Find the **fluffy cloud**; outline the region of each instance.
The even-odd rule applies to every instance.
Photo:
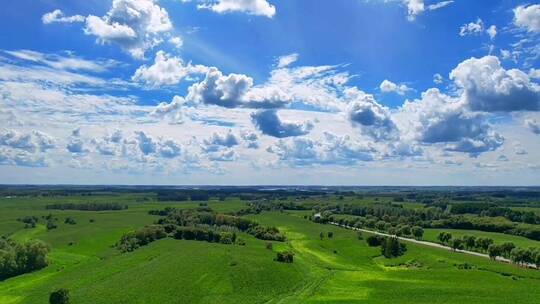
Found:
[[[132,136],[125,139],[121,132],[117,131],[114,133],[105,137],[103,141],[112,147],[115,152],[110,155],[119,155],[130,159],[134,159],[140,162],[155,162],[157,158],[173,159],[181,155],[183,151],[183,148],[181,144],[172,139],[160,136],[156,138],[143,131],[135,131]]]
[[[231,108],[241,105],[245,100],[245,94],[253,85],[253,79],[245,75],[235,74],[223,75],[217,68],[210,68],[207,73],[205,78],[202,82],[194,84],[188,89],[188,94],[186,99],[190,101],[206,104],[211,104]]]
[[[73,130],[71,135],[66,146],[66,148],[70,153],[77,154],[85,154],[90,151],[88,150],[90,149],[86,148],[85,143],[82,137],[81,138],[80,128],[76,128],[78,129]]]
[[[438,73],[437,73],[433,75],[433,82],[436,84],[442,84],[444,81],[444,79],[442,75]]]
[[[167,118],[171,124],[180,124],[184,123],[183,107],[186,102],[184,98],[179,96],[174,96],[172,101],[170,103],[162,102],[157,105],[150,113],[151,116],[162,118]]]
[[[249,149],[257,149],[259,148],[258,137],[254,132],[247,131],[243,131],[241,134],[241,138],[243,139],[246,144],[246,147]]]
[[[282,121],[278,115],[276,110],[262,110],[251,115],[254,125],[264,134],[279,138],[289,137],[294,136],[299,136],[307,134],[313,129],[313,123],[308,121],[300,123],[296,122],[286,122]]]
[[[535,4],[531,5],[522,5],[517,7],[513,10],[514,14],[514,24],[518,27],[522,28],[530,32],[536,33],[540,33],[540,4]]]
[[[7,129],[0,129],[0,146],[6,146],[15,149],[26,150],[24,151],[31,152],[41,151],[43,152],[47,150],[55,147],[55,141],[52,137],[45,133],[39,131],[33,130],[29,133],[19,132],[15,130]]]
[[[476,22],[471,22],[467,24],[461,25],[459,35],[463,37],[463,36],[472,35],[476,35],[481,34],[484,30],[484,26],[483,22],[479,17]]]
[[[277,68],[282,68],[286,67],[295,62],[298,60],[299,54],[295,53],[291,54],[279,57],[278,60],[277,64]]]
[[[172,44],[175,48],[180,49],[183,45],[183,39],[179,36],[175,36],[170,38],[169,38],[168,42]]]
[[[83,22],[85,21],[85,17],[80,15],[77,15],[66,17],[62,11],[58,9],[54,10],[54,11],[47,13],[42,16],[42,21],[44,24],[59,23],[66,23]]]
[[[230,130],[227,134],[223,135],[217,133],[213,133],[211,137],[207,139],[203,140],[202,151],[207,154],[208,159],[214,161],[232,161],[236,159],[236,152],[231,148],[240,144],[239,140],[238,140],[236,134],[235,136]]]
[[[198,5],[198,9],[208,9],[218,13],[243,12],[248,14],[255,15],[265,16],[271,18],[275,15],[276,11],[275,7],[266,0],[204,0],[204,3]]]
[[[44,167],[48,165],[46,159],[41,155],[35,154],[22,150],[0,148],[0,165],[12,165],[30,167]]]
[[[415,20],[416,16],[424,12],[425,10],[424,4],[423,0],[403,0],[406,5],[407,5],[408,13],[408,19],[411,21]]]
[[[193,65],[190,63],[184,64],[182,58],[171,56],[162,51],[158,51],[156,54],[153,65],[148,67],[144,65],[138,68],[132,77],[133,81],[141,82],[147,85],[155,87],[166,85],[173,85],[177,84],[185,78],[195,74],[205,74],[210,70],[208,67],[201,65]]]
[[[491,25],[486,31],[486,32],[489,36],[492,41],[496,36],[497,34],[497,27],[495,25]]]
[[[376,152],[375,148],[369,144],[353,140],[349,135],[339,136],[329,132],[324,132],[324,139],[325,146],[324,151],[324,159],[328,162],[343,164],[352,164],[358,161],[370,161],[374,159],[374,155]]]
[[[217,133],[213,133],[211,137],[203,141],[203,150],[210,152],[218,151],[220,148],[225,147],[229,148],[240,144],[237,138],[230,130],[227,134],[223,135]]]
[[[396,84],[390,81],[385,79],[381,83],[379,87],[380,91],[384,93],[393,92],[394,92],[400,95],[404,95],[408,92],[413,90],[404,84]]]
[[[289,140],[280,140],[274,145],[268,148],[267,151],[277,155],[280,161],[284,161],[297,166],[310,166],[315,164],[317,160],[321,158],[317,149],[319,143],[307,138],[298,138],[296,137]]]
[[[208,154],[208,158],[213,161],[233,161],[237,158],[236,153],[234,150],[230,149],[224,149]]]
[[[152,138],[143,132],[142,131],[139,131],[135,132],[135,139],[136,143],[142,154],[147,155],[155,152],[156,150],[156,144]]]
[[[532,82],[527,74],[517,69],[505,70],[496,56],[486,56],[478,59],[474,58],[466,60],[461,63],[450,73],[450,77],[455,83],[464,92],[463,97],[465,101],[472,110],[489,112],[500,111],[518,111],[525,110],[536,111],[540,109],[540,87],[536,84]]]
[[[314,110],[338,112],[344,110],[344,104],[341,96],[347,82],[350,78],[349,73],[339,71],[337,66],[316,66],[288,67],[292,62],[291,60],[286,67],[274,69],[265,83],[255,86],[251,77],[241,74],[233,74],[225,75],[215,67],[209,68],[203,80],[190,86],[184,99],[186,103],[216,105],[228,108],[234,108],[238,107],[258,109],[275,109],[284,107],[288,105],[297,106]],[[162,109],[170,108],[169,106],[161,105]]]
[[[173,140],[171,139],[166,139],[159,142],[158,149],[159,155],[166,158],[173,158],[179,156],[182,150],[181,146]]]
[[[172,29],[172,24],[166,10],[156,4],[156,0],[113,0],[112,5],[107,14],[101,17],[90,15],[85,18],[79,15],[68,17],[64,17],[61,11],[56,10],[43,16],[43,23],[62,22],[85,21],[84,33],[88,35],[92,35],[97,37],[97,43],[106,44],[110,43],[118,45],[132,56],[136,58],[143,58],[146,51],[161,43],[168,38],[172,38],[169,33]]]
[[[334,165],[351,165],[361,161],[371,161],[374,159],[375,149],[369,145],[363,144],[353,140],[348,136],[338,136],[327,131],[324,135],[326,140],[318,141],[302,137],[295,137],[284,140],[280,140],[275,144],[269,147],[267,151],[277,156],[279,160],[294,166]]]
[[[410,21],[414,21],[418,15],[420,15],[426,11],[426,10],[430,10],[430,11],[439,9],[447,6],[453,3],[453,1],[443,1],[432,4],[427,6],[424,4],[424,0],[403,0],[403,3],[407,6],[408,12],[408,20]]]
[[[360,128],[361,132],[371,137],[376,140],[384,140],[393,139],[398,136],[396,127],[387,108],[377,103],[373,96],[354,88],[352,89],[348,89],[345,94],[350,101],[348,109],[348,116],[353,125]]]
[[[402,119],[400,126],[403,131],[406,138],[411,138],[425,144],[442,144],[445,150],[468,153],[472,155],[476,155],[480,153],[497,149],[503,143],[504,139],[501,135],[491,130],[491,126],[488,123],[484,114],[468,112],[465,107],[462,101],[443,94],[437,89],[430,89],[422,94],[422,98],[413,102],[407,101],[400,110],[400,114],[405,116],[405,124]]]
[[[122,145],[124,137],[122,131],[117,129],[111,134],[104,136],[100,139],[95,138],[90,141],[95,147],[96,152],[102,155],[111,156],[120,154],[122,149]]]

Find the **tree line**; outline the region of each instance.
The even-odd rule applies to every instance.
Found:
[[[128,205],[123,205],[116,203],[59,203],[53,204],[46,205],[46,209],[67,210],[93,211],[117,210],[121,210],[128,209]]]
[[[494,203],[482,202],[478,202],[472,203],[468,202],[466,203],[457,203],[449,204],[450,208],[450,212],[454,214],[476,214],[481,216],[492,217],[497,217],[501,216],[513,222],[521,222],[529,224],[540,224],[540,216],[531,211],[524,211],[514,210],[510,208],[498,206]]]
[[[315,221],[324,223],[330,221],[337,221],[336,214],[349,215],[356,216],[353,218],[346,219],[348,226],[359,227],[377,228],[378,230],[387,231],[392,227],[396,227],[401,225],[416,226],[424,228],[443,228],[477,230],[491,232],[498,232],[508,234],[521,236],[535,240],[540,240],[540,225],[514,222],[504,217],[500,216],[493,217],[467,214],[452,214],[446,210],[432,206],[414,210],[403,208],[402,206],[390,204],[376,204],[368,206],[360,206],[348,204],[335,204],[333,203],[329,204],[316,206],[312,209],[321,216],[312,219]]]
[[[495,259],[498,257],[504,257],[519,265],[531,264],[537,266],[535,267],[540,268],[540,248],[528,247],[530,248],[518,248],[513,242],[506,242],[499,244],[494,243],[493,239],[484,237],[477,237],[469,235],[465,235],[459,238],[453,236],[447,232],[441,232],[436,238],[443,244],[450,246],[454,250],[466,249],[472,251],[487,253],[491,259]]]
[[[424,230],[421,226],[412,226],[408,224],[401,222],[396,223],[388,222],[371,217],[363,218],[364,217],[346,218],[341,218],[337,220],[331,216],[324,219],[318,219],[314,217],[313,220],[316,222],[323,222],[334,221],[341,225],[350,226],[350,227],[370,229],[375,230],[397,236],[402,236],[414,238],[420,240],[423,238]]]

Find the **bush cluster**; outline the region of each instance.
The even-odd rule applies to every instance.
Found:
[[[49,246],[43,242],[38,240],[33,240],[23,244],[17,243],[12,240],[2,238],[0,241],[0,280],[36,270],[46,267],[48,264],[47,255],[50,250]]]
[[[397,237],[387,237],[376,235],[371,235],[366,238],[366,242],[370,247],[374,247],[381,246],[381,253],[384,257],[389,258],[397,257],[403,255],[407,249],[405,244],[400,242]]]
[[[19,221],[25,224],[25,228],[35,228],[39,220],[38,217],[34,216],[25,216],[21,218],[18,218],[17,221]]]
[[[167,236],[164,227],[157,225],[150,225],[152,226],[147,226],[130,233],[124,234],[120,240],[116,245],[119,250],[123,252],[130,252],[140,247],[148,244],[156,240],[163,238]]]
[[[293,263],[294,257],[294,253],[291,251],[280,251],[282,252],[277,252],[276,258],[275,260],[279,262],[286,263]]]
[[[164,216],[157,220],[155,225],[148,226],[132,232],[125,234],[115,246],[123,252],[127,252],[132,251],[151,242],[168,236],[176,239],[204,241],[225,244],[234,244],[245,245],[245,241],[241,240],[237,240],[237,232],[242,231],[250,234],[259,239],[275,241],[285,241],[285,237],[276,227],[266,227],[248,219],[230,215],[214,213],[206,206],[202,206],[196,209],[184,209],[166,208],[162,210],[151,210],[148,214]]]

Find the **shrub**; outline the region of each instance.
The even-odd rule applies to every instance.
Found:
[[[64,223],[72,225],[75,225],[76,223],[75,219],[71,218],[72,217],[67,217],[64,222]]]
[[[59,289],[55,291],[54,291],[50,294],[49,301],[50,304],[68,304],[72,302],[70,302],[70,298],[69,291],[66,289]]]
[[[25,228],[35,228],[38,221],[38,218],[35,216],[26,216],[22,218],[18,218],[17,221],[19,221],[23,223],[25,223]]]
[[[375,235],[371,235],[366,238],[366,242],[370,247],[374,247],[379,246],[381,245],[383,240],[384,240],[384,237],[379,236]]]
[[[57,226],[54,221],[53,219],[49,219],[47,222],[46,226],[47,230],[49,230],[56,229],[57,227]]]
[[[266,249],[271,250],[273,249],[273,244],[271,242],[267,242],[266,245]]]
[[[284,263],[292,263],[294,258],[294,253],[291,251],[285,251],[281,252],[277,252],[276,261]]]
[[[140,247],[148,244],[156,240],[166,237],[167,235],[163,227],[158,225],[152,225],[140,229],[123,235],[120,241],[115,245],[119,250],[123,252],[130,252]]]

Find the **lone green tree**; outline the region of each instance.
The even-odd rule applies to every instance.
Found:
[[[387,258],[391,258],[400,256],[404,254],[406,250],[406,248],[405,244],[399,242],[398,238],[396,237],[388,237],[386,238],[385,238],[381,245],[381,252],[383,256]]]
[[[459,238],[454,238],[456,239],[451,239],[450,244],[450,245],[454,251],[458,250],[463,248],[463,240]]]
[[[492,244],[490,245],[489,246],[487,252],[488,252],[490,259],[495,260],[497,257],[502,255],[502,250],[500,245]]]
[[[493,244],[493,239],[480,237],[478,239],[477,237],[476,244],[477,248],[481,249],[482,251],[487,252],[488,249],[491,244]]]
[[[452,235],[450,233],[446,232],[440,232],[437,238],[441,243],[445,244],[449,242],[452,237]]]
[[[414,237],[415,238],[419,240],[422,239],[424,233],[424,229],[423,228],[418,226],[414,226],[411,230],[412,233]]]
[[[511,256],[511,251],[515,248],[516,248],[515,244],[511,242],[505,242],[500,245],[502,253],[501,251],[501,254],[506,258],[510,258]]]
[[[465,235],[461,238],[463,238],[464,244],[466,248],[470,250],[470,249],[474,249],[476,246],[476,238],[475,236]]]

